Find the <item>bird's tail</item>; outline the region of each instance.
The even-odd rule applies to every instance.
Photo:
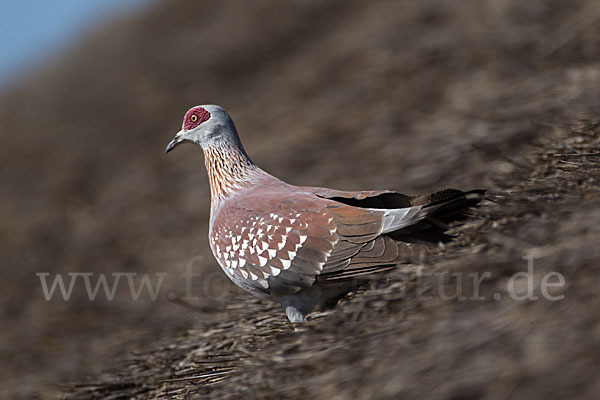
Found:
[[[409,242],[432,242],[445,241],[452,237],[444,233],[449,227],[450,223],[464,219],[469,209],[477,205],[485,197],[485,190],[472,190],[464,192],[456,189],[447,189],[431,194],[412,197],[410,202],[414,209],[419,209],[412,219],[413,223],[394,230],[389,231],[388,235],[394,239]]]

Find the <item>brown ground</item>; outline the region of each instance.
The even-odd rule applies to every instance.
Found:
[[[1,280],[0,398],[192,398],[429,398],[433,399],[596,398],[600,387],[600,265],[600,185],[600,4],[595,0],[364,1],[162,2],[141,14],[110,22],[82,40],[75,48],[13,86],[0,97],[1,148],[0,196]],[[290,183],[350,189],[389,188],[412,194],[449,187],[490,189],[493,202],[483,203],[466,225],[457,228],[458,240],[434,250],[418,264],[392,273],[344,300],[333,313],[319,316],[295,331],[277,305],[256,301],[234,288],[221,273],[207,248],[208,190],[200,151],[187,145],[165,157],[162,152],[189,106],[212,102],[228,108],[255,163]],[[89,272],[110,274],[115,272],[168,273],[157,301],[134,301],[124,284],[111,302],[101,293],[90,303],[82,284],[76,285],[71,301],[45,300],[37,273]],[[515,301],[507,293],[510,276],[527,268],[526,255],[534,256],[534,286],[539,297],[543,275],[555,271],[564,275],[565,286],[550,291],[564,300]],[[201,276],[194,279],[195,302],[167,301],[167,293],[186,294],[181,274],[190,259]],[[460,280],[462,296],[474,297],[471,273],[489,273],[478,290],[485,300],[442,299]],[[440,294],[439,275],[449,283]]]

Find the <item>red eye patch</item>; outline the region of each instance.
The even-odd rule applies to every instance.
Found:
[[[184,130],[186,131],[192,129],[196,127],[210,118],[210,114],[207,110],[202,107],[196,107],[189,110],[186,114],[184,118]]]

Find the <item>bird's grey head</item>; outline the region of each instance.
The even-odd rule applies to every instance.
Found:
[[[217,105],[203,105],[201,106],[196,106],[187,111],[184,117],[181,130],[176,134],[174,139],[167,145],[166,150],[167,153],[173,149],[179,144],[187,141],[198,145],[205,149],[210,146],[222,144],[233,146],[241,147],[235,126],[231,118],[223,108]]]

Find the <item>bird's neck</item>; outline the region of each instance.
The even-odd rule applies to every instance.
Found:
[[[215,144],[204,149],[205,163],[208,174],[211,192],[211,207],[213,208],[221,202],[226,197],[248,186],[252,183],[252,179],[258,175],[261,171],[249,158],[242,148],[221,144]]]

